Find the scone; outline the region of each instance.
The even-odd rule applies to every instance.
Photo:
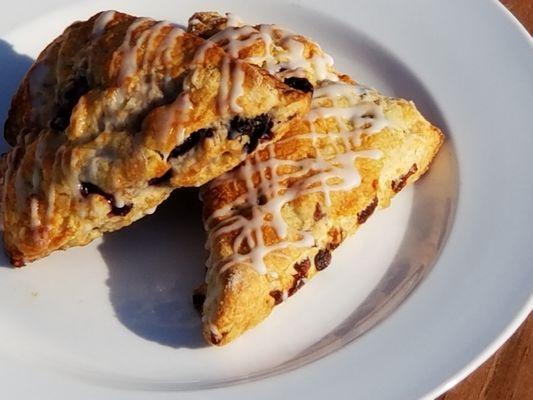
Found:
[[[208,343],[225,345],[266,318],[275,306],[292,295],[317,273],[329,265],[333,250],[371,216],[376,209],[387,207],[392,197],[408,184],[418,179],[428,168],[443,140],[442,133],[421,116],[412,102],[383,96],[376,91],[354,83],[345,76],[340,79],[316,80],[311,110],[304,120],[276,143],[268,145],[236,168],[203,187],[204,223],[208,234],[207,245],[209,252],[203,309],[204,335]],[[226,42],[227,47],[236,46]],[[196,300],[203,294],[197,293]]]
[[[260,66],[284,81],[289,85],[302,91],[311,92],[314,85],[323,80],[337,80],[344,77],[334,68],[332,57],[321,49],[319,44],[303,36],[290,31],[278,25],[268,24],[263,24],[252,26],[246,24],[239,18],[231,14],[223,16],[215,12],[197,12],[189,20],[188,31],[211,41],[224,48],[230,55]]]
[[[2,159],[2,213],[5,247],[15,266],[45,256],[55,250],[85,244],[105,232],[121,228],[149,213],[168,196],[172,189],[184,186],[199,186],[237,165],[261,143],[278,139],[293,127],[309,107],[310,95],[291,88],[261,68],[230,57],[221,47],[185,32],[171,23],[109,11],[96,15],[87,21],[75,23],[43,51],[26,76],[14,98],[5,129],[6,140],[15,147]]]

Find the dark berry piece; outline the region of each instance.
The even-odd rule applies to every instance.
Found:
[[[343,230],[339,228],[336,228],[332,227],[328,232],[328,236],[330,239],[329,243],[327,244],[326,249],[330,251],[335,250],[340,244],[343,240]]]
[[[262,194],[257,197],[257,204],[261,206],[261,205],[265,205],[268,201],[267,197],[264,195]]]
[[[358,224],[362,224],[367,221],[368,218],[372,215],[376,208],[378,204],[378,199],[376,196],[369,205],[363,210],[357,214],[357,220]]]
[[[283,293],[279,290],[274,290],[269,293],[272,298],[273,296],[275,303],[273,304],[277,305],[280,304],[283,300]]]
[[[307,93],[313,92],[314,89],[312,84],[310,83],[308,79],[299,77],[289,77],[284,80],[284,83],[293,88],[302,92]]]
[[[299,276],[295,277],[293,285],[288,291],[288,296],[292,296],[295,293],[302,287],[303,287],[305,283],[304,279],[306,278],[298,277]]]
[[[184,142],[177,146],[171,151],[170,156],[172,158],[178,157],[185,154],[192,149],[205,138],[213,137],[214,133],[213,129],[208,128],[204,128],[194,132],[189,135],[184,141]]]
[[[115,198],[112,194],[107,193],[97,186],[89,182],[81,182],[80,192],[83,197],[87,197],[90,195],[98,195],[103,197],[107,201],[111,208],[110,214],[117,216],[124,216],[128,214],[131,210],[133,206],[132,204],[127,204],[122,207],[117,207]]]
[[[294,269],[297,271],[297,275],[305,278],[310,268],[310,261],[308,257],[304,260],[299,262],[294,265]]]
[[[221,342],[222,339],[223,338],[219,337],[213,333],[211,333],[210,338],[212,344],[217,345]]]
[[[305,284],[305,280],[311,265],[309,257],[293,265],[296,272],[297,273],[293,275],[294,279],[292,287],[288,291],[288,296],[291,296]]]
[[[316,203],[315,209],[313,215],[314,220],[318,222],[320,220],[326,216],[326,215],[322,210],[320,203]]]
[[[418,168],[416,163],[411,166],[411,167],[408,172],[403,175],[396,180],[395,180],[391,182],[391,187],[394,192],[397,193],[402,190],[405,186],[409,177],[410,177],[418,171]]]
[[[50,122],[50,128],[61,131],[65,130],[69,125],[72,111],[78,102],[80,98],[90,90],[89,84],[87,78],[83,75],[77,75],[69,81],[65,85],[60,92],[56,101],[56,111],[54,116]]]
[[[131,210],[133,207],[133,205],[131,204],[126,204],[122,207],[117,207],[116,205],[112,204],[111,205],[112,208],[110,213],[116,216],[124,216],[128,214]]]
[[[247,118],[234,117],[231,121],[228,136],[229,139],[236,139],[241,136],[246,135],[249,137],[249,141],[245,146],[246,151],[249,153],[253,152],[259,143],[261,139],[266,139],[271,138],[271,131],[273,123],[269,116],[265,114],[262,114],[254,118]]]
[[[70,112],[67,111],[69,110],[62,109],[58,109],[55,116],[53,118],[50,123],[50,128],[54,130],[60,131],[64,131],[69,125],[70,121]]]
[[[62,101],[67,104],[75,105],[81,97],[89,91],[89,84],[87,78],[83,75],[78,75],[69,81],[65,86],[62,92]]]
[[[91,194],[95,194],[99,195],[103,197],[109,202],[114,201],[114,197],[111,195],[103,191],[102,189],[95,185],[89,182],[81,182],[80,192],[83,197],[87,197]]]
[[[168,169],[162,176],[150,179],[148,182],[149,185],[160,185],[167,182],[168,181],[172,178],[172,169]]]
[[[331,261],[331,251],[322,249],[318,251],[318,252],[315,256],[314,260],[316,269],[320,271],[328,267]]]

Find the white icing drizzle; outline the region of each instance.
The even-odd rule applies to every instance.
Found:
[[[168,32],[166,36],[161,42],[158,51],[159,54],[162,54],[163,64],[172,64],[172,53],[173,45],[177,39],[186,32],[182,29],[175,26]]]
[[[35,143],[33,167],[28,177],[22,168],[13,168],[17,150],[10,151],[6,160],[7,165],[4,176],[4,183],[1,194],[2,204],[7,204],[8,188],[12,187],[15,207],[28,209],[29,219],[29,228],[36,228],[52,219],[56,194],[55,184],[68,185],[72,196],[72,201],[78,201],[81,195],[79,177],[71,154],[64,145],[59,147],[55,153],[51,182],[46,188],[42,178],[43,164],[49,139],[46,133],[38,135]],[[149,54],[152,57],[156,42],[161,36],[164,29],[168,29],[156,46],[155,59],[159,57],[164,65],[172,64],[172,54],[173,44],[185,32],[171,22],[163,21],[154,24],[144,31],[132,42],[134,31],[153,20],[147,18],[138,18],[129,26],[122,43],[115,52],[114,57],[120,57],[120,68],[117,75],[119,87],[140,68],[144,67]],[[188,95],[182,94],[168,107],[168,111],[160,123],[166,126],[158,131],[166,136],[177,129],[177,142],[184,142],[184,123],[192,106]],[[34,108],[42,107],[44,87],[49,84],[46,80],[49,70],[44,58],[31,71],[29,77],[29,91]],[[116,16],[115,11],[105,11],[94,22],[91,33],[91,39],[94,40],[104,34],[107,26]],[[101,157],[94,157],[88,167],[88,174],[94,177],[98,168],[98,163]],[[240,94],[239,88],[232,88],[231,99],[233,105]],[[117,208],[126,204],[118,193],[114,193]],[[39,207],[46,207],[44,217],[40,220]],[[208,42],[200,51],[204,52],[215,44]],[[127,98],[121,87],[114,94]],[[142,61],[137,55],[140,48],[145,49]],[[236,80],[241,79],[237,70],[232,78]],[[82,218],[87,210],[79,209],[79,214]],[[40,202],[38,194],[44,194],[46,198]],[[204,56],[197,53],[197,58]],[[23,144],[29,146],[29,142]]]
[[[208,39],[211,42],[221,45],[230,56],[235,58],[239,57],[239,52],[243,49],[255,43],[260,37],[259,32],[251,26],[247,25],[237,28],[233,27],[229,27],[217,33]]]
[[[144,24],[153,20],[149,18],[138,18],[129,26],[122,44],[117,50],[117,54],[122,55],[122,61],[120,70],[118,76],[119,85],[123,85],[127,79],[133,75],[139,69],[138,60],[138,52],[141,47],[145,45],[147,53],[152,47],[153,41],[160,35],[162,30],[167,27],[173,27],[167,34],[162,44],[158,49],[158,53],[163,55],[168,62],[171,56],[169,55],[172,45],[176,38],[185,32],[170,22],[166,21],[162,21],[158,22],[149,28],[142,32],[133,45],[131,43],[132,36],[135,31]],[[144,64],[144,59],[141,63],[141,68]]]
[[[237,15],[233,13],[226,13],[226,19],[227,17],[226,26],[231,27],[239,27],[243,25],[244,25],[244,21]]]
[[[175,134],[176,140],[175,145],[181,144],[185,139],[185,123],[193,106],[187,93],[183,93],[178,96],[174,102],[165,107],[165,112],[162,114],[157,122],[158,125],[156,130],[157,134],[156,140],[163,146],[165,146],[169,137]]]
[[[154,213],[156,211],[157,207],[156,206],[151,208],[150,208],[145,211],[146,216],[147,215],[150,215]]]
[[[258,29],[260,37],[263,42],[265,46],[265,53],[263,58],[252,60],[249,62],[253,62],[259,65],[263,64],[264,68],[265,68],[271,73],[279,72],[278,63],[276,59],[272,54],[273,42],[273,25],[259,25]]]
[[[2,194],[2,198],[3,204],[7,204],[7,191],[10,186],[8,182],[14,178],[14,194],[15,208],[20,211],[25,208],[28,209],[30,220],[29,226],[32,230],[42,225],[38,210],[40,206],[46,206],[46,210],[45,215],[47,220],[51,217],[54,205],[55,193],[52,186],[49,187],[48,197],[48,202],[39,203],[38,194],[45,191],[42,189],[43,183],[41,176],[44,168],[43,161],[45,155],[48,138],[44,135],[39,135],[32,148],[34,152],[33,157],[33,169],[32,169],[29,182],[27,182],[27,177],[24,173],[25,169],[20,165],[15,171],[14,166],[15,153],[21,151],[19,146],[7,155],[7,166],[4,177],[4,182]],[[29,151],[30,147],[27,147],[25,153]],[[63,171],[62,167],[59,171]],[[26,153],[25,157],[29,156]]]
[[[228,57],[224,57],[222,61],[220,72],[221,73],[217,101],[218,106],[218,110],[220,114],[223,118],[227,116],[228,97],[231,83],[230,80],[231,59]]]
[[[148,34],[148,30],[143,32],[132,47],[131,42],[132,36],[136,29],[137,29],[146,23],[153,20],[149,18],[137,18],[128,28],[124,40],[120,47],[118,48],[116,53],[122,55],[122,61],[120,70],[118,76],[119,85],[124,84],[125,80],[135,72],[137,68],[137,50],[140,44]]]
[[[31,197],[30,200],[30,228],[33,229],[37,228],[42,225],[41,224],[38,211],[39,207],[39,203],[36,197]]]
[[[287,60],[281,63],[281,67],[289,69],[296,71],[304,70],[309,67],[310,61],[304,57],[305,45],[299,41],[289,37],[283,40],[284,48],[288,51]]]
[[[355,85],[347,83],[340,81],[335,82],[323,82],[319,87],[315,88],[313,95],[313,99],[316,100],[325,97],[332,99],[340,97],[356,98],[367,94],[372,93],[376,94],[376,91],[364,85],[360,84]]]
[[[211,48],[215,47],[214,43],[210,41],[207,41],[199,47],[195,53],[194,58],[193,56],[192,64],[202,64],[205,60],[205,56],[208,50]]]
[[[95,151],[91,153],[93,155],[89,158],[90,160],[87,170],[87,180],[90,182],[94,181],[97,178],[100,164],[102,160],[102,157],[98,156]]]
[[[190,112],[193,108],[193,105],[188,94],[180,96],[181,98],[176,104],[175,110],[174,112],[177,116],[177,120],[176,127],[177,125],[176,145],[181,144],[185,139],[184,135],[185,131],[184,125],[188,118]]]
[[[215,336],[215,337],[219,337],[221,336],[220,332],[217,327],[213,324],[210,324],[210,328],[211,334]]]
[[[382,108],[373,103],[364,103],[349,107],[344,108],[336,107],[316,107],[311,109],[306,118],[310,122],[320,119],[334,118],[343,131],[340,132],[341,136],[346,133],[348,133],[353,146],[357,146],[361,144],[361,135],[364,133],[369,135],[380,131],[388,125],[388,121],[385,117]],[[347,128],[343,120],[348,120],[355,127],[351,128]]]
[[[229,102],[231,110],[236,113],[239,113],[243,111],[243,108],[237,104],[237,100],[244,94],[244,87],[243,87],[245,76],[244,72],[242,69],[242,65],[241,61],[235,60],[232,70],[232,78],[230,96]]]
[[[32,186],[34,193],[39,189],[41,182],[41,175],[44,168],[43,163],[43,159],[45,154],[47,143],[42,134],[37,140],[37,142],[35,146],[34,167],[32,175]]]
[[[237,99],[244,94],[244,90],[243,85],[245,77],[244,72],[242,69],[242,62],[238,60],[233,60],[229,57],[225,56],[222,61],[220,82],[217,100],[218,109],[221,116],[225,118],[228,114],[228,109],[236,113],[242,112],[243,110],[241,106],[237,104]]]
[[[288,52],[286,61],[280,63],[280,68],[285,68],[294,71],[313,71],[316,80],[318,81],[329,80],[334,81],[338,80],[338,76],[330,71],[332,68],[334,63],[332,57],[322,51],[319,45],[315,43],[318,49],[318,52],[310,58],[306,58],[305,54],[305,45],[294,35],[287,34],[282,41],[282,47]]]
[[[305,76],[306,72],[312,75],[316,81],[326,80],[338,80],[337,75],[331,71],[333,67],[333,58],[322,51],[318,44],[313,43],[316,47],[315,54],[310,58],[305,56],[305,46],[298,35],[277,25],[269,25],[265,24],[255,27],[248,25],[243,25],[241,20],[237,17],[232,15],[231,20],[228,16],[226,28],[212,36],[209,40],[222,46],[231,57],[239,57],[240,51],[251,46],[258,41],[262,41],[264,46],[264,54],[260,56],[249,57],[246,61],[259,65],[266,69],[271,73],[278,73],[281,69],[290,70],[290,76]]]
[[[183,29],[168,21],[161,21],[154,24],[148,29],[144,30],[132,46],[132,36],[137,29],[148,22],[154,22],[149,18],[137,18],[128,28],[123,42],[115,53],[122,56],[122,62],[118,77],[119,85],[123,85],[127,79],[136,73],[139,69],[144,67],[148,53],[155,49],[155,61],[159,60],[165,66],[172,65],[172,50],[177,39],[186,33]],[[184,141],[184,131],[183,124],[187,117],[192,105],[188,96],[183,94],[177,97],[173,103],[167,106],[158,123],[158,140],[165,145],[168,136],[176,132],[177,145]],[[203,46],[195,53],[195,60],[203,59],[205,51],[214,44],[207,42],[207,46]],[[144,60],[138,60],[138,52],[141,47],[145,47]],[[171,28],[166,33],[155,48],[155,43],[162,34],[163,29]],[[123,95],[120,89],[117,95]]]
[[[269,153],[268,159],[264,161],[257,155],[250,157],[238,168],[214,180],[210,187],[215,187],[229,180],[243,181],[246,186],[246,192],[234,201],[215,211],[205,222],[206,228],[209,232],[206,247],[212,248],[215,240],[222,234],[235,231],[239,232],[233,242],[233,254],[217,263],[221,272],[238,263],[249,263],[261,274],[268,273],[264,258],[271,251],[288,247],[309,247],[314,245],[314,240],[310,232],[300,232],[300,239],[290,242],[287,237],[288,233],[288,226],[282,216],[282,209],[285,204],[303,195],[319,192],[323,193],[326,206],[331,206],[333,192],[353,190],[361,184],[361,177],[356,166],[357,159],[362,158],[378,160],[383,154],[378,150],[353,150],[359,143],[362,134],[371,135],[390,125],[380,106],[372,103],[358,101],[362,88],[356,85],[349,85],[324,82],[324,86],[328,86],[315,97],[310,115],[308,116],[311,132],[289,137],[286,141],[302,139],[311,140],[313,145],[317,150],[315,157],[294,161],[275,158],[275,144],[269,144],[266,148]],[[314,132],[314,123],[316,119],[335,118],[339,132],[321,133]],[[267,245],[264,241],[264,229],[266,225],[273,230],[280,240],[275,245]],[[333,155],[320,154],[318,140],[327,140],[328,145],[336,150]],[[335,99],[340,97],[350,98],[350,107],[335,107]],[[250,208],[251,216],[247,218],[238,212],[244,208]],[[245,254],[239,254],[244,243],[251,250]],[[321,106],[325,100],[331,100],[332,107]],[[278,170],[290,168],[290,172],[280,175]],[[254,180],[259,174],[259,183],[255,187]],[[213,225],[214,221],[219,218],[222,220]],[[293,182],[288,188],[288,179]],[[213,267],[209,259],[208,266]]]
[[[16,206],[18,210],[23,209],[26,205],[26,197],[28,192],[25,183],[23,173],[23,168],[19,167],[15,174],[15,196]]]
[[[54,165],[54,169],[59,167],[59,171],[62,171],[62,182],[70,187],[70,191],[73,195],[73,197],[81,197],[80,189],[81,185],[78,175],[76,165],[76,161],[71,155],[67,149],[66,145],[61,145],[57,151],[56,151],[54,163],[59,163],[59,166]]]
[[[126,201],[117,193],[115,193],[114,196],[115,201],[114,202],[114,206],[118,208],[122,208],[126,205]]]
[[[48,189],[47,208],[46,213],[46,217],[48,221],[50,221],[53,215],[55,206],[55,190],[53,186],[54,185],[50,185]]]
[[[271,278],[276,280],[279,279],[279,274],[275,271],[270,271],[268,274]]]
[[[116,14],[115,10],[110,10],[101,13],[99,17],[95,20],[91,34],[91,37],[93,40],[98,38],[104,33],[107,26],[114,18]]]
[[[149,22],[154,22],[149,18],[138,18],[129,26],[122,43],[117,50],[116,54],[122,57],[120,70],[118,74],[118,81],[119,85],[123,85],[127,79],[133,75],[139,68],[144,66],[144,60],[142,60],[140,66],[138,60],[138,52],[140,48],[145,47],[145,56],[154,46],[154,42],[162,32],[163,29],[170,27],[172,28],[166,33],[164,38],[160,42],[156,50],[156,57],[161,56],[165,65],[171,63],[173,45],[177,39],[186,32],[172,23],[167,21],[161,21],[154,24],[148,29],[144,30],[132,46],[131,40],[134,32],[143,25]]]

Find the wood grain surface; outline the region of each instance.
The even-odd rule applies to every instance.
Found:
[[[519,330],[486,362],[462,382],[446,393],[438,398],[438,400],[533,400],[533,314],[530,314]],[[519,19],[529,32],[533,35],[533,0],[502,0],[503,4]]]
[[[503,0],[501,1],[515,16],[526,28],[533,35],[533,0]]]
[[[533,315],[530,315],[521,327],[506,343],[503,347],[479,368],[462,382],[442,396],[437,400],[533,400]]]

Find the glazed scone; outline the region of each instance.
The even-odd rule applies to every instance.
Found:
[[[14,264],[21,265],[44,256],[55,250],[84,244],[105,232],[121,228],[150,212],[167,197],[172,189],[184,186],[199,186],[237,165],[262,142],[276,140],[292,128],[309,107],[311,95],[291,88],[262,69],[243,61],[231,58],[221,47],[185,32],[171,23],[109,11],[99,14],[84,22],[75,23],[43,51],[26,76],[14,98],[5,129],[6,140],[15,147],[4,157],[2,177],[2,213],[5,247]]]
[[[376,91],[354,83],[347,76],[336,73],[328,79],[319,80],[312,64],[308,65],[305,77],[315,85],[311,110],[304,120],[280,140],[255,154],[234,170],[214,180],[202,188],[204,207],[204,223],[208,236],[206,248],[211,252],[207,264],[206,284],[196,298],[203,300],[203,333],[208,343],[220,345],[228,343],[266,318],[275,306],[293,294],[318,272],[329,266],[333,250],[371,216],[376,209],[387,207],[392,197],[406,185],[418,179],[428,168],[443,140],[442,133],[421,116],[412,102],[383,96]],[[224,32],[227,19],[202,12],[194,17],[196,27],[217,34],[205,21],[211,21]],[[227,48],[249,43],[247,37],[237,37],[235,42],[221,43]],[[291,75],[291,69],[283,69],[280,73]],[[302,63],[293,61],[296,72]],[[247,61],[257,62],[253,54]]]
[[[315,91],[314,105],[306,121],[278,142],[270,145],[245,161],[241,166],[206,185],[203,190],[205,225],[208,235],[207,245],[210,255],[207,265],[206,296],[203,306],[204,335],[209,343],[220,345],[228,343],[267,317],[275,306],[293,294],[309,279],[329,265],[332,251],[370,217],[376,209],[387,207],[392,197],[406,185],[415,181],[427,170],[442,141],[442,133],[426,121],[411,102],[385,97],[356,85],[326,82]]]
[[[334,69],[332,57],[321,49],[320,45],[307,37],[298,34],[278,25],[268,24],[248,25],[235,15],[231,14],[224,16],[215,12],[198,12],[189,18],[188,31],[211,41],[224,48],[229,54],[233,56],[264,68],[296,89],[308,92],[320,81],[327,80],[350,79]]]

